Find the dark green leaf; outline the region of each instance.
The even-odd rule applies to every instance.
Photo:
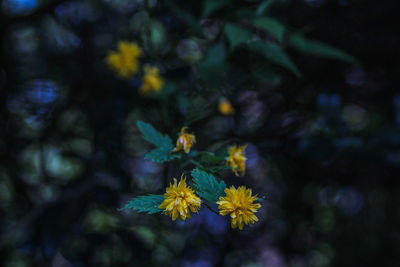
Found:
[[[218,182],[214,176],[204,171],[202,171],[196,168],[192,171],[192,175],[197,194],[202,198],[212,203],[216,203],[220,197],[225,195],[224,191],[226,187],[224,181]]]
[[[254,17],[254,10],[250,8],[240,8],[236,10],[235,10],[234,14],[237,18],[242,19],[250,19]]]
[[[191,28],[192,31],[200,37],[204,37],[204,33],[203,29],[195,17],[188,12],[181,8],[171,0],[166,0],[165,3],[171,11],[175,13],[175,15],[187,25]]]
[[[248,30],[244,28],[231,23],[226,23],[225,27],[224,28],[224,32],[229,42],[231,49],[232,50],[239,45],[246,42],[250,40],[252,33]]]
[[[195,160],[191,159],[189,161],[197,167],[203,169],[204,167],[201,163]]]
[[[218,157],[213,153],[211,152],[201,152],[201,157],[202,161],[205,161],[206,163],[213,164],[219,163],[224,160],[224,158]]]
[[[181,158],[182,154],[180,153],[173,153],[171,152],[173,148],[164,147],[160,147],[151,151],[145,155],[145,159],[150,159],[155,162],[162,163],[168,161],[170,161],[176,159]]]
[[[274,36],[277,40],[282,41],[284,36],[285,30],[285,26],[283,25],[278,21],[274,19],[267,17],[257,17],[251,20],[251,21],[254,26],[260,29],[266,30],[269,33]]]
[[[293,72],[296,76],[300,77],[301,75],[300,71],[298,69],[291,60],[287,54],[281,47],[277,45],[272,43],[259,40],[248,42],[247,46],[249,50],[263,55],[264,57],[272,62],[288,69]]]
[[[209,49],[205,59],[198,63],[198,67],[199,77],[202,81],[209,85],[213,85],[220,84],[223,78],[224,73],[227,69],[227,65],[225,61],[226,56],[226,52],[225,47],[223,43],[218,43]]]
[[[164,201],[164,196],[162,195],[157,195],[149,194],[151,195],[144,196],[140,196],[132,199],[122,208],[120,210],[128,209],[132,209],[138,212],[145,212],[149,214],[153,214],[156,213],[161,212],[164,210],[158,208],[160,204]]]
[[[256,13],[257,15],[261,15],[265,13],[268,9],[275,1],[276,0],[266,0],[261,3],[257,9]]]
[[[180,153],[170,153],[174,148],[171,138],[167,135],[164,135],[159,132],[151,125],[138,120],[137,125],[142,134],[144,139],[153,144],[157,146],[157,148],[151,151],[145,155],[145,159],[151,159],[156,162],[160,163],[182,157]]]
[[[141,121],[137,121],[137,125],[139,129],[143,135],[143,138],[147,141],[159,147],[169,146],[172,147],[172,141],[168,135],[163,135],[159,132],[151,125],[147,123]]]
[[[303,53],[313,55],[344,61],[350,63],[358,63],[358,60],[352,56],[336,48],[321,42],[316,41],[304,38],[301,34],[293,34],[289,39],[289,45]]]
[[[229,5],[231,1],[229,0],[206,0],[204,3],[203,17],[206,17],[213,13],[215,11],[225,6]]]

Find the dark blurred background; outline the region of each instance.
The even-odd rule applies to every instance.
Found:
[[[347,0],[309,0],[275,1],[268,12],[290,29],[296,29],[310,37],[341,49],[358,59],[361,64],[352,64],[300,54],[288,47],[287,51],[303,75],[299,78],[282,69],[279,78],[264,82],[241,80],[241,75],[233,75],[215,90],[196,85],[194,62],[204,56],[207,46],[203,38],[194,37],[180,19],[179,9],[199,18],[202,1],[112,0],[1,0],[0,15],[0,108],[0,266],[243,266],[249,267],[312,266],[398,266],[400,259],[400,189],[399,185],[400,143],[400,117],[399,60],[400,36],[398,30],[399,1]],[[184,222],[172,222],[168,216],[139,214],[129,211],[118,211],[131,197],[151,193],[163,193],[170,180],[192,169],[191,164],[183,168],[173,163],[159,164],[142,158],[153,147],[144,142],[136,126],[137,119],[148,122],[174,138],[182,125],[189,125],[199,141],[195,146],[204,150],[224,141],[249,144],[247,150],[247,175],[240,179],[228,171],[219,174],[228,185],[246,184],[266,200],[257,215],[261,221],[241,231],[230,229],[228,218],[216,215],[203,207],[198,215]],[[160,97],[144,97],[136,92],[141,83],[140,76],[127,80],[118,80],[105,64],[106,53],[115,48],[119,39],[136,41],[145,53],[140,62],[155,64],[160,67],[168,85]],[[252,7],[263,1],[233,1],[232,5],[199,22],[209,35],[230,10],[243,6]],[[218,112],[217,104],[220,96],[228,96],[236,110],[236,115],[225,117]],[[240,51],[228,59],[235,74],[234,63],[246,60],[247,55]],[[172,2],[180,8],[174,13],[163,4]]]

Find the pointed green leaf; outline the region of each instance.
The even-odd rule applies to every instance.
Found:
[[[294,73],[298,78],[302,75],[298,69],[291,60],[285,51],[279,46],[273,43],[267,42],[260,40],[255,40],[257,41],[252,41],[247,44],[247,46],[249,50],[260,54],[272,62],[288,69]]]
[[[182,157],[180,153],[171,153],[174,148],[171,138],[167,134],[164,135],[156,130],[153,126],[147,123],[142,122],[138,120],[137,125],[142,134],[144,139],[149,142],[157,146],[157,148],[151,151],[145,155],[145,159],[150,159],[156,162],[160,163]]]
[[[156,213],[161,212],[164,210],[158,208],[160,204],[164,201],[164,196],[162,195],[157,195],[149,194],[151,195],[144,196],[140,196],[132,199],[122,208],[119,210],[132,209],[138,212],[145,212],[149,214],[153,214]]]
[[[149,152],[145,154],[145,159],[150,159],[155,162],[160,163],[167,162],[165,161],[170,161],[176,159],[181,158],[182,154],[180,153],[172,152],[172,149],[168,147],[160,147]]]
[[[257,28],[265,30],[272,35],[278,40],[281,42],[283,39],[285,31],[285,26],[283,25],[278,21],[272,18],[266,17],[257,17],[253,19],[252,18],[251,23]]]
[[[192,171],[192,175],[197,194],[202,198],[212,203],[216,203],[220,197],[225,195],[224,191],[226,187],[224,181],[218,182],[214,176],[204,171],[200,170],[196,168]]]
[[[358,60],[352,56],[346,53],[341,50],[324,43],[304,38],[301,34],[293,34],[289,39],[289,45],[303,53],[313,55],[344,61],[350,63],[358,63]]]
[[[231,49],[232,50],[237,47],[237,46],[250,40],[250,39],[252,35],[251,31],[248,30],[242,27],[236,25],[232,23],[226,23],[225,27],[224,28],[224,32],[229,42]]]
[[[141,121],[137,121],[137,125],[142,134],[143,134],[143,138],[147,141],[157,146],[158,147],[168,146],[173,147],[172,142],[172,141],[168,135],[164,135],[159,132],[151,125],[147,123]]]

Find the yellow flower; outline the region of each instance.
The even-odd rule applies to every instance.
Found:
[[[184,220],[191,217],[190,211],[193,212],[197,212],[201,205],[201,200],[194,192],[191,188],[186,185],[186,176],[184,179],[182,174],[181,179],[178,184],[176,179],[174,177],[174,184],[170,183],[170,186],[166,188],[166,192],[164,195],[165,200],[161,204],[158,208],[165,210],[165,215],[171,216],[174,222],[179,216],[179,219]]]
[[[192,146],[196,143],[196,139],[194,135],[192,134],[186,133],[186,131],[187,127],[183,127],[181,130],[181,133],[176,142],[176,146],[173,152],[179,151],[183,149],[185,153],[189,153]]]
[[[106,60],[109,66],[109,68],[113,70],[118,77],[123,79],[127,79],[131,77],[138,72],[139,63],[138,60],[142,52],[137,44],[125,41],[120,41],[118,44],[118,51],[112,51],[107,55]]]
[[[229,155],[226,159],[227,161],[227,165],[229,164],[232,170],[235,174],[237,176],[243,176],[245,172],[245,162],[247,159],[245,156],[244,150],[246,149],[247,145],[239,146],[234,145],[229,148]]]
[[[227,116],[235,114],[235,110],[232,105],[230,101],[226,99],[222,99],[219,103],[218,108],[220,113],[223,115]]]
[[[159,74],[159,69],[156,67],[151,67],[146,65],[145,67],[144,65],[144,74],[143,78],[142,85],[139,89],[141,93],[145,95],[148,94],[152,92],[159,92],[161,91],[164,84],[164,80],[163,79]]]
[[[254,214],[262,206],[258,203],[252,203],[257,200],[257,195],[252,196],[252,190],[248,189],[244,186],[240,186],[237,190],[234,186],[229,187],[231,188],[226,188],[225,191],[226,197],[220,197],[217,203],[220,214],[224,216],[229,214],[231,218],[231,227],[236,228],[243,229],[244,224],[252,224],[259,219]]]

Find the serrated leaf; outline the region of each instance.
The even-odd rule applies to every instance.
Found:
[[[257,17],[251,20],[252,25],[253,25],[258,28],[266,31],[275,37],[275,38],[281,42],[283,39],[285,31],[285,26],[283,25],[278,21],[272,18],[266,17]]]
[[[203,17],[206,17],[213,13],[215,11],[225,6],[229,5],[231,1],[229,0],[206,0],[204,3]]]
[[[220,197],[225,195],[224,191],[226,187],[224,181],[218,182],[214,176],[204,171],[200,170],[196,168],[192,171],[192,175],[197,194],[202,198],[212,203],[216,203]]]
[[[157,146],[158,147],[165,147],[169,146],[173,148],[172,141],[168,135],[164,135],[159,132],[151,125],[147,123],[141,121],[137,121],[137,125],[143,136],[142,137],[147,141]]]
[[[168,147],[160,147],[149,152],[145,154],[145,159],[150,159],[155,162],[160,163],[167,162],[165,161],[170,161],[176,159],[181,158],[182,154],[180,153],[171,153],[172,149]]]
[[[301,75],[300,71],[298,69],[291,60],[285,51],[279,46],[273,43],[263,41],[259,40],[255,40],[257,41],[252,41],[247,44],[247,46],[249,50],[260,54],[272,62],[288,69],[293,72],[296,76],[300,77]]]
[[[307,39],[300,34],[293,34],[289,39],[289,45],[303,53],[329,58],[333,59],[340,60],[350,63],[358,63],[358,60],[352,56],[346,53],[341,50],[327,44],[317,41]]]
[[[251,31],[239,26],[232,23],[226,23],[224,28],[224,32],[229,42],[231,49],[232,50],[237,47],[237,46],[250,40],[250,39],[252,35]]]
[[[171,138],[167,134],[164,135],[159,132],[151,125],[138,120],[137,125],[142,134],[144,139],[153,144],[157,146],[157,148],[151,151],[145,155],[145,159],[150,159],[156,162],[160,163],[171,160],[176,159],[181,157],[181,153],[170,153],[174,148]]]
[[[132,199],[122,208],[119,210],[132,209],[138,212],[145,212],[149,214],[152,214],[156,213],[161,212],[164,210],[158,208],[160,204],[164,201],[164,196],[162,195],[157,195],[149,194],[151,195],[144,196],[140,196]]]

